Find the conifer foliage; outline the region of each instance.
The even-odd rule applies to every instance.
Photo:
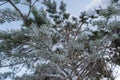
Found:
[[[116,75],[113,73],[113,69],[116,65],[120,66],[120,61],[119,63],[120,57],[120,19],[119,21],[120,13],[120,0],[110,0],[109,6],[105,8],[101,8],[96,11],[97,16],[93,15],[88,15],[87,12],[82,12],[79,17],[79,18],[72,16],[66,11],[66,5],[63,1],[59,1],[60,5],[58,5],[57,1],[51,0],[0,0],[0,6],[4,5],[9,3],[15,9],[13,10],[9,8],[4,9],[0,9],[0,24],[4,24],[5,22],[9,22],[21,20],[23,21],[23,23],[20,30],[0,31],[0,68],[10,68],[10,71],[4,73],[0,73],[0,80],[3,80],[10,77],[13,80],[100,80],[106,78],[110,80],[114,80]],[[28,13],[24,13],[19,9],[17,4],[25,6],[29,8]],[[21,77],[16,75],[24,68],[26,69],[25,73]],[[39,2],[46,7],[43,8],[38,8],[35,4]],[[97,27],[97,30],[90,29],[92,28]]]

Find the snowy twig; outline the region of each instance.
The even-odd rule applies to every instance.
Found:
[[[74,37],[75,40],[79,32],[82,27],[82,25],[85,23],[81,23],[77,31],[76,32],[75,36]]]
[[[2,3],[0,5],[1,6],[7,3],[7,1],[6,1]]]

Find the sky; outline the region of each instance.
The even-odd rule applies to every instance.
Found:
[[[84,11],[87,6],[93,1],[91,0],[65,0],[63,1],[67,3],[67,11],[71,13],[71,14],[75,16],[79,16],[80,12]]]

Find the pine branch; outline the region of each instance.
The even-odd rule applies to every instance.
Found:
[[[15,9],[20,15],[22,17],[25,22],[26,20],[26,19],[22,12],[18,9],[16,5],[10,0],[7,1],[15,8]]]

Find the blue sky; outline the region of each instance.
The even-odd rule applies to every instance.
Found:
[[[67,3],[67,9],[72,15],[77,16],[81,13],[80,12],[84,11],[87,5],[88,6],[91,2],[93,0],[65,0],[63,1]]]

